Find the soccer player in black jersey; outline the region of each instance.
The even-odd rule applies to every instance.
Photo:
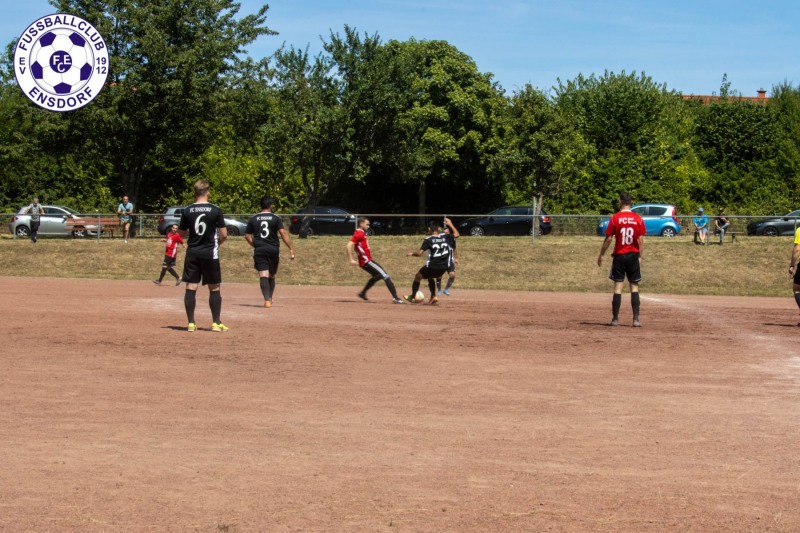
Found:
[[[419,289],[421,280],[427,279],[431,296],[428,304],[436,304],[438,300],[436,293],[436,279],[444,274],[448,269],[453,259],[453,255],[449,242],[449,237],[441,232],[441,224],[436,220],[430,222],[428,227],[430,235],[424,239],[419,250],[407,253],[407,256],[421,256],[428,250],[429,255],[425,265],[418,270],[413,283],[411,295],[405,296],[406,301],[416,303],[414,297]]]
[[[197,331],[194,314],[196,303],[196,290],[201,282],[209,287],[209,305],[212,315],[212,332],[224,332],[230,329],[221,323],[221,300],[220,285],[222,280],[219,256],[219,247],[227,238],[227,231],[221,209],[208,201],[210,187],[208,181],[200,179],[194,185],[195,203],[184,208],[179,225],[181,236],[188,239],[182,280],[186,283],[184,302],[188,320],[188,332]]]
[[[448,279],[444,290],[442,290],[442,277],[436,278],[437,294],[444,294],[449,296],[449,290],[455,280],[456,274],[456,265],[458,262],[458,254],[456,246],[456,239],[460,237],[460,234],[448,217],[444,217],[444,233],[448,238],[448,242],[451,248],[452,259],[448,268]]]
[[[283,225],[281,218],[272,212],[273,200],[268,195],[261,199],[260,203],[262,210],[248,221],[245,233],[245,239],[253,248],[254,267],[258,271],[261,291],[264,298],[264,308],[271,308],[275,289],[275,276],[278,269],[280,257],[280,237],[289,249],[291,259],[295,259],[295,253],[288,234]]]

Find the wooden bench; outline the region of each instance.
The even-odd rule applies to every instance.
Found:
[[[93,231],[101,234],[106,233],[113,239],[114,231],[120,229],[120,220],[115,217],[75,217],[66,219],[66,226],[71,229],[73,238],[81,237],[80,233],[86,231],[86,232]]]
[[[715,244],[721,244],[719,241],[719,234],[717,230],[712,230],[707,232],[706,237],[706,244],[708,244],[713,240]],[[725,234],[725,238],[730,237],[730,241],[732,244],[735,243],[737,235],[742,234],[739,232],[726,230]],[[694,230],[693,241],[696,244],[700,244],[698,231]]]

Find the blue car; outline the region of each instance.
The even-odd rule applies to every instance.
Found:
[[[646,235],[653,236],[673,237],[679,234],[681,229],[680,223],[677,217],[677,207],[667,204],[638,204],[631,207],[632,211],[640,215],[643,219],[646,229]],[[598,235],[604,237],[610,218],[606,218],[601,219],[596,229]]]

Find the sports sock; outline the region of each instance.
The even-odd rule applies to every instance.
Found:
[[[187,314],[188,322],[191,323],[195,323],[194,315],[196,304],[196,291],[186,289],[184,299],[185,309]]]
[[[435,297],[436,295],[437,288],[435,279],[431,278],[428,281],[429,289],[431,294],[431,298]]]
[[[222,302],[221,293],[218,289],[217,291],[210,291],[209,298],[209,305],[212,315],[213,323],[221,323],[221,310]]]
[[[270,295],[270,299],[274,298],[276,284],[274,276],[267,279],[269,279]]]
[[[631,292],[631,304],[633,312],[633,319],[638,321],[639,315],[640,305],[640,301],[639,292]]]
[[[171,267],[169,267],[168,272],[177,280],[181,279],[180,278],[176,271]],[[162,279],[164,274],[162,270]]]
[[[621,305],[622,295],[614,293],[612,300],[612,315],[614,319],[618,319]]]
[[[167,270],[167,268],[162,268],[161,273],[158,280],[159,282],[163,281],[163,279]]]
[[[797,304],[800,309],[800,292],[794,292],[794,297]]]
[[[411,296],[414,297],[419,290],[420,284],[420,282],[415,280],[412,284]]]
[[[442,281],[441,277],[436,279],[436,288],[437,290],[441,290],[441,281]]]
[[[390,277],[387,277],[385,280],[386,285],[394,299],[397,299],[398,297],[396,290],[396,288],[392,281]]]
[[[449,277],[447,282],[446,285],[445,290],[449,290],[453,283],[455,278],[451,277]]]
[[[271,299],[271,290],[269,282],[270,278],[262,277],[259,280],[260,287],[264,300],[267,301]]]

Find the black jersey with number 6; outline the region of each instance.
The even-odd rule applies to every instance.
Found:
[[[421,250],[430,250],[426,265],[427,267],[441,269],[446,269],[449,267],[452,255],[450,246],[448,240],[448,236],[443,234],[428,236],[422,243]]]
[[[269,212],[263,212],[255,215],[247,222],[246,233],[253,235],[253,240],[254,248],[263,248],[271,253],[279,254],[279,230],[284,228],[281,218],[276,214]]]
[[[224,216],[221,209],[216,205],[209,203],[195,203],[184,208],[181,218],[179,228],[189,232],[187,254],[196,257],[218,259],[219,244],[217,228],[225,228]]]

